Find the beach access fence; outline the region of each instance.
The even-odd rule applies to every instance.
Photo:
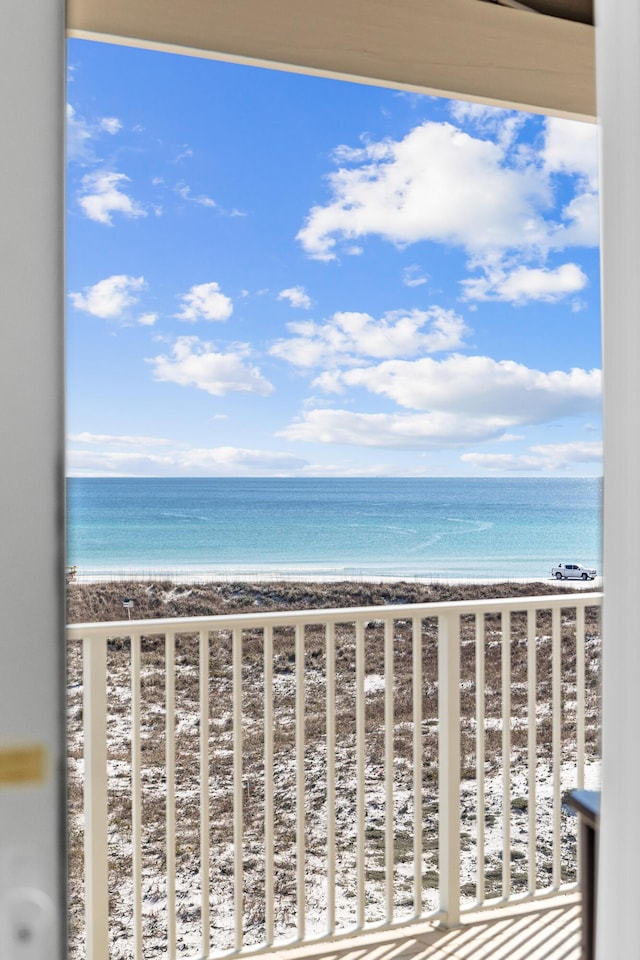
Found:
[[[72,955],[92,960],[242,954],[433,918],[455,926],[464,911],[576,889],[576,825],[563,803],[564,791],[591,785],[597,773],[600,715],[600,592],[538,597],[74,625],[69,627],[69,736]]]

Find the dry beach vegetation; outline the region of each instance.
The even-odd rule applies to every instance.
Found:
[[[511,769],[511,881],[513,892],[526,890],[528,866],[527,642],[525,616],[514,614],[511,637],[511,756],[502,757],[502,641],[498,616],[486,617],[484,771],[476,767],[476,644],[473,618],[463,618],[461,646],[461,877],[463,897],[474,898],[477,873],[476,806],[478,775],[485,777],[485,871],[487,896],[499,895],[502,875],[502,771],[505,761]],[[505,583],[488,585],[348,582],[298,583],[289,582],[181,584],[166,582],[70,584],[68,594],[68,623],[123,620],[122,597],[133,599],[135,619],[390,605],[570,593],[565,585]],[[187,633],[176,636],[176,868],[178,953],[197,956],[200,918],[199,673],[198,637]],[[163,640],[151,634],[142,639],[142,843],[145,958],[166,954],[165,651]],[[221,951],[233,943],[233,846],[232,649],[229,631],[211,633],[209,648],[209,862],[212,944]],[[110,905],[112,958],[131,957],[131,739],[130,642],[124,630],[108,642],[108,705]],[[244,927],[247,944],[264,937],[264,673],[262,632],[245,631],[242,642]],[[276,929],[279,937],[295,934],[296,888],[295,646],[292,629],[275,629],[273,653]],[[321,930],[325,921],[327,792],[325,671],[326,641],[322,627],[305,628],[305,889],[310,926]],[[337,916],[340,927],[355,920],[355,630],[347,621],[336,628],[336,840]],[[409,620],[394,620],[394,896],[398,914],[413,914],[413,737],[412,634]],[[366,626],[366,864],[367,922],[384,916],[385,841],[384,762],[384,641],[382,621],[372,616]],[[438,864],[438,652],[436,623],[426,615],[423,624],[422,744],[423,904],[427,909],[437,904]],[[83,820],[82,651],[78,642],[68,648],[69,868],[73,960],[83,957]],[[536,622],[536,875],[540,886],[549,885],[553,843],[551,805],[551,615],[542,611]],[[575,786],[576,740],[576,657],[575,612],[569,605],[562,616],[562,788]],[[586,742],[588,771],[598,769],[600,714],[600,611],[586,609]],[[575,821],[563,814],[562,876],[575,877]]]

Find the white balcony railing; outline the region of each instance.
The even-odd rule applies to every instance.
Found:
[[[563,811],[563,790],[582,786],[598,760],[600,593],[560,596],[76,625],[69,627],[70,700],[69,707],[72,905],[84,901],[85,916],[75,935],[77,954],[89,959],[209,956],[224,952],[245,952],[431,917],[455,926],[463,909],[568,890],[575,880],[575,825]]]

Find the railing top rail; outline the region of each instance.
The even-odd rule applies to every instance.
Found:
[[[532,608],[543,609],[588,607],[601,606],[603,592],[578,591],[570,594],[554,594],[534,597],[530,596],[473,600],[427,602],[416,604],[394,604],[326,609],[312,609],[203,616],[94,622],[67,625],[68,639],[80,639],[87,634],[105,636],[162,633],[169,631],[180,633],[196,632],[201,629],[257,628],[263,626],[292,626],[301,620],[307,623],[348,623],[363,618],[372,620],[397,619],[420,616],[427,618],[453,611],[462,615],[499,613],[506,610],[513,612],[525,611]]]

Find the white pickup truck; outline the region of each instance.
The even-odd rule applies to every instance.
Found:
[[[595,569],[586,567],[580,564],[573,563],[563,564],[561,563],[551,569],[551,576],[557,579],[574,579],[591,580],[595,578],[598,572]]]

